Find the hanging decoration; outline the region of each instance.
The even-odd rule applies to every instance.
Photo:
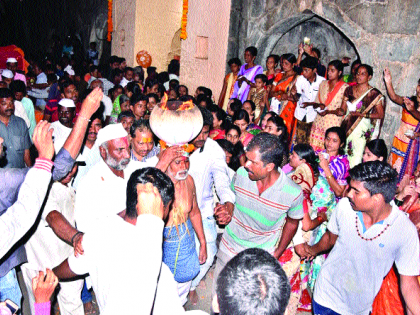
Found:
[[[107,33],[107,41],[109,41],[110,42],[112,38],[113,25],[112,18],[112,12],[113,2],[112,0],[108,0],[108,10]]]
[[[183,0],[183,10],[181,22],[181,29],[180,38],[184,40],[187,39],[187,34],[186,29],[187,23],[188,5],[188,0]]]

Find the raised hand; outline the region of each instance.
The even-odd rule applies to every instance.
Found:
[[[166,171],[170,163],[175,159],[182,156],[184,153],[183,149],[179,146],[173,146],[166,149],[159,154],[159,161],[155,168],[157,168],[164,172]]]
[[[100,105],[100,103],[103,97],[103,93],[101,89],[97,87],[86,97],[82,104],[82,106],[79,115],[88,119],[97,111]]]
[[[54,155],[54,147],[52,138],[53,130],[54,129],[50,129],[50,123],[41,120],[37,125],[34,130],[33,137],[33,142],[39,154],[39,157],[51,160]]]
[[[386,83],[392,83],[392,78],[391,73],[388,67],[387,66],[384,70],[384,74],[383,76]]]
[[[58,283],[58,279],[54,273],[50,269],[46,269],[46,275],[44,278],[44,272],[40,271],[38,276],[32,279],[32,288],[35,298],[35,303],[44,303],[50,301],[51,296],[53,293]]]

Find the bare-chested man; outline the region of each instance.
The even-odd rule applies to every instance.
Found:
[[[163,255],[163,261],[171,270],[178,285],[178,292],[183,304],[186,303],[192,280],[200,271],[200,264],[204,264],[207,258],[206,242],[203,229],[201,214],[197,204],[195,184],[193,178],[188,174],[189,166],[189,160],[188,156],[181,156],[173,160],[170,164],[166,172],[173,182],[175,187],[175,196],[164,232]],[[194,230],[200,242],[199,258],[195,247],[195,241]]]

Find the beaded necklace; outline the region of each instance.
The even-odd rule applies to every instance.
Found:
[[[372,238],[366,238],[362,236],[359,230],[357,217],[356,215],[356,220],[355,222],[357,233],[359,237],[366,241],[372,241],[379,237],[387,230],[390,225],[391,224],[387,224],[386,226],[379,234]]]

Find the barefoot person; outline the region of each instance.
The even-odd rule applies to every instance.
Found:
[[[193,178],[188,173],[190,163],[187,152],[185,155],[174,159],[169,165],[166,173],[171,179],[175,187],[175,197],[171,207],[168,220],[164,229],[163,258],[163,262],[170,268],[178,285],[178,293],[184,305],[187,301],[187,296],[191,287],[192,279],[200,272],[200,264],[205,263],[207,258],[206,243],[203,228],[201,214],[197,204],[196,191]],[[195,246],[195,234],[196,234],[200,244],[199,253],[198,257]]]

